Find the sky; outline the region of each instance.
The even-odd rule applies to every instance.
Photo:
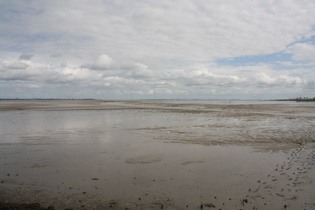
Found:
[[[309,0],[166,0],[11,0],[0,0],[0,98],[66,98],[79,99],[83,98],[106,99],[271,99],[301,97],[315,97],[315,0]]]

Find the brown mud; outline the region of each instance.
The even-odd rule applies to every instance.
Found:
[[[185,209],[315,209],[315,105],[311,103],[277,102],[258,101],[254,102],[230,101],[83,101],[51,100],[45,101],[25,100],[21,101],[0,101],[0,209]]]

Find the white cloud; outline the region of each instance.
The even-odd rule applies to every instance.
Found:
[[[314,80],[308,80],[315,75],[307,69],[300,69],[294,72],[286,71],[279,72],[266,65],[248,66],[244,66],[236,68],[231,66],[214,66],[207,68],[201,68],[192,67],[187,70],[183,69],[173,70],[165,70],[158,74],[156,68],[154,72],[147,65],[140,63],[124,63],[120,64],[116,62],[116,68],[103,71],[98,71],[73,65],[59,66],[61,65],[51,66],[41,63],[28,61],[28,67],[24,69],[13,69],[8,68],[8,61],[3,61],[0,70],[0,80],[5,81],[11,81],[10,84],[15,83],[15,87],[19,88],[20,95],[30,88],[57,87],[66,87],[87,88],[91,91],[85,90],[95,97],[102,95],[120,96],[125,97],[135,95],[149,97],[165,96],[170,95],[184,97],[194,97],[192,98],[205,97],[211,95],[230,97],[239,94],[253,94],[258,92],[269,91],[275,88],[281,92],[292,92],[292,89],[299,89],[304,87],[311,88]],[[298,72],[302,73],[305,77],[292,76]],[[18,62],[18,60],[10,62],[13,63]]]
[[[97,60],[93,63],[83,64],[82,67],[85,68],[96,70],[105,70],[113,68],[115,64],[112,58],[105,54],[101,54],[103,55],[98,56]]]
[[[273,77],[270,76],[265,73],[261,72],[260,71],[257,75],[256,80],[261,84],[266,85],[270,87],[279,86],[277,87],[290,86],[299,86],[304,84],[305,82],[306,84],[306,79],[304,82],[301,78],[297,77],[292,77],[285,75],[281,75]]]
[[[292,54],[293,56],[291,57],[295,60],[300,61],[308,61],[314,63],[315,63],[315,45],[313,45],[309,43],[297,43],[287,48],[286,53]]]
[[[41,3],[37,1],[31,2],[27,5],[20,3],[15,3],[17,12],[25,7],[34,12],[20,12],[20,16],[13,19],[13,23],[24,23],[23,31],[13,26],[6,26],[7,31],[34,36],[32,44],[42,44],[35,51],[41,51],[48,48],[54,51],[60,51],[60,47],[69,54],[77,53],[100,54],[105,49],[114,56],[120,55],[127,58],[156,58],[161,57],[165,58],[202,59],[213,59],[225,57],[232,57],[246,55],[256,55],[262,53],[273,53],[284,49],[288,45],[310,31],[315,19],[312,14],[315,9],[314,1],[310,0],[268,1],[256,1],[246,0],[241,3],[228,0],[192,1],[188,0],[172,1],[139,1],[125,2],[109,1],[105,2],[99,1],[56,1]],[[37,34],[51,37],[45,40],[40,36],[36,39]],[[18,45],[24,40],[18,40]],[[23,47],[29,43],[23,42]]]
[[[136,63],[132,65],[130,76],[137,78],[148,78],[153,77],[153,72],[144,64],[140,63]]]
[[[0,38],[0,44],[4,50],[0,52],[0,81],[11,85],[24,83],[40,87],[43,91],[53,86],[78,90],[83,86],[86,93],[109,95],[147,94],[153,97],[167,94],[176,96],[193,94],[196,98],[213,94],[213,96],[261,92],[267,89],[266,94],[270,92],[268,88],[277,87],[276,91],[287,94],[291,91],[289,87],[304,88],[307,93],[311,92],[311,85],[315,77],[313,68],[315,47],[307,39],[313,39],[315,19],[315,2],[311,0],[261,1],[245,0],[241,3],[233,0],[205,0],[197,1],[191,0],[105,1],[97,0],[35,1],[1,1],[0,6],[0,27],[3,32]],[[244,56],[259,56],[281,52],[292,54],[292,60],[278,61],[285,69],[278,70],[273,68],[271,64],[265,64],[254,61],[252,65],[226,66],[216,64],[216,59],[226,59]],[[64,94],[62,89],[59,94]]]

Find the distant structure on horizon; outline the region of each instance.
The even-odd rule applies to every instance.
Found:
[[[307,97],[298,97],[296,98],[288,99],[288,100],[292,101],[303,102],[301,101],[311,102],[315,102],[315,97],[311,98]]]

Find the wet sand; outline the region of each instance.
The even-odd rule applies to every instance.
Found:
[[[90,101],[64,100],[14,101],[0,101],[0,203],[40,203],[45,209],[52,205],[56,209],[72,208],[77,209],[315,209],[315,103],[280,102],[270,101],[136,101]]]

